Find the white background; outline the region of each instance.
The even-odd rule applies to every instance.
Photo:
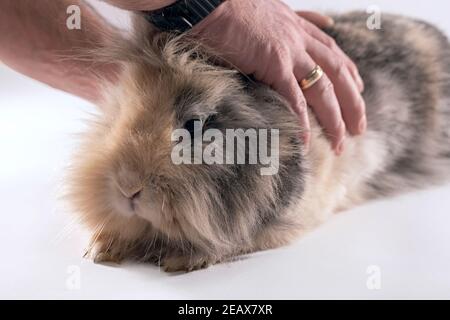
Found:
[[[96,265],[82,257],[89,236],[75,224],[59,198],[63,187],[62,178],[76,144],[75,134],[84,130],[83,121],[95,108],[85,102],[37,83],[0,66],[0,298],[160,298],[261,298],[270,299],[295,298],[450,298],[450,186],[415,193],[392,199],[375,202],[338,215],[327,224],[290,246],[276,250],[258,253],[237,262],[215,266],[209,269],[188,274],[169,275],[150,265],[126,264],[120,267]],[[297,8],[343,11],[357,8],[365,10],[368,5],[377,4],[382,10],[399,12],[424,18],[436,23],[450,33],[449,5],[443,1],[393,1],[306,1],[286,1]],[[368,267],[376,265],[380,272],[381,287],[378,291],[367,288]],[[123,24],[123,16],[114,12],[114,21]]]

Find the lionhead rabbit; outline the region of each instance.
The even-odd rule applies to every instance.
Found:
[[[433,27],[425,23],[396,16],[384,15],[381,30],[367,30],[365,14],[352,13],[335,17],[336,25],[327,31],[357,64],[365,83],[364,99],[367,105],[368,132],[362,136],[348,137],[345,150],[340,157],[335,155],[321,129],[311,114],[312,130],[311,149],[305,154],[299,137],[301,129],[287,102],[267,86],[249,80],[235,72],[213,64],[206,53],[191,47],[188,40],[160,35],[152,38],[142,36],[149,32],[141,22],[136,25],[139,40],[125,41],[122,50],[113,50],[123,66],[118,83],[106,90],[101,114],[91,127],[75,159],[73,174],[70,178],[71,200],[82,219],[93,232],[90,254],[97,261],[131,259],[158,262],[166,271],[191,270],[205,267],[241,254],[285,245],[330,217],[332,213],[380,196],[386,196],[443,181],[450,174],[450,77],[450,48],[447,38]],[[228,129],[279,129],[278,169],[274,175],[261,175],[262,164],[175,164],[172,158],[173,149],[182,141],[173,141],[172,132],[183,127],[191,132],[196,120],[201,121],[201,131],[216,129],[224,133]],[[250,150],[248,143],[243,149],[248,156]]]

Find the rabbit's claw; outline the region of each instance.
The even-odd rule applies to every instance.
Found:
[[[178,256],[169,256],[165,257],[161,260],[160,265],[165,272],[189,272],[202,269],[206,269],[210,266],[220,262],[220,259],[207,256],[197,256],[182,255]]]
[[[105,263],[110,263],[119,264],[123,261],[124,257],[123,252],[123,247],[118,244],[117,241],[110,239],[105,239],[99,237],[93,238],[89,247],[84,255],[84,257],[92,259],[96,263],[100,264]]]

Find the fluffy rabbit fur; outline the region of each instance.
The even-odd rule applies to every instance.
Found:
[[[143,21],[136,23],[136,37],[106,50],[113,60],[120,60],[123,67],[118,82],[106,89],[101,114],[92,124],[75,159],[74,169],[70,178],[70,198],[76,210],[93,234],[89,252],[95,261],[116,261],[131,259],[157,262],[167,271],[192,270],[205,267],[247,253],[285,245],[323,222],[336,212],[375,198],[443,182],[450,174],[450,47],[447,38],[433,27],[423,22],[396,16],[383,15],[382,30],[366,29],[366,14],[351,13],[335,17],[336,25],[327,31],[357,64],[365,83],[364,98],[367,104],[368,132],[362,136],[348,137],[345,150],[341,156],[335,156],[319,125],[311,114],[312,130],[311,148],[306,154],[298,137],[301,129],[285,100],[267,86],[249,80],[235,72],[211,63],[211,55],[192,45],[191,40],[163,35],[148,37],[151,32]],[[204,119],[211,128],[276,128],[280,130],[280,168],[277,175],[261,176],[258,165],[174,165],[170,157],[173,145],[170,133],[192,119]]]

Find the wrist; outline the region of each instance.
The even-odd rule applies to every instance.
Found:
[[[114,6],[125,10],[134,11],[148,11],[157,10],[165,7],[171,5],[178,0],[105,0],[109,3]]]
[[[225,0],[225,1],[206,17],[196,25],[192,28],[192,32],[195,33],[200,33],[207,29],[210,25],[211,24],[221,20],[225,20],[231,15],[233,3],[231,3],[235,1],[229,0]]]
[[[145,18],[157,28],[161,31],[174,32],[180,32],[182,33],[190,30],[208,18],[212,15],[216,15],[217,11],[221,12],[221,7],[229,1],[223,0],[179,0],[174,3],[158,10],[148,11],[144,12]]]

